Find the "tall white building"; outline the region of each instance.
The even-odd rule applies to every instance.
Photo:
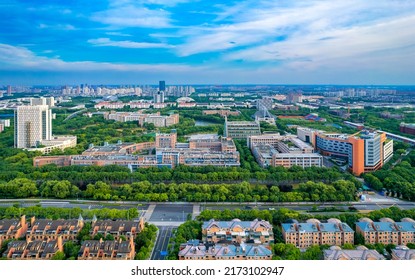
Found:
[[[16,108],[14,122],[15,120],[15,125],[14,146],[17,148],[29,148],[38,146],[42,140],[51,140],[52,136],[52,113],[48,105],[39,105],[37,106],[20,106]]]
[[[156,103],[164,103],[165,96],[163,91],[158,91],[158,92],[154,94],[153,98],[153,102]]]

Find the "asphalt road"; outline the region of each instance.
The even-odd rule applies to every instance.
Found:
[[[163,260],[167,258],[167,253],[169,241],[172,235],[172,230],[175,228],[171,226],[159,226],[159,231],[158,238],[157,238],[153,252],[150,258],[152,260]]]
[[[163,221],[167,221],[182,222],[186,221],[187,215],[192,213],[193,209],[193,204],[157,204],[151,216],[150,221],[150,222]]]

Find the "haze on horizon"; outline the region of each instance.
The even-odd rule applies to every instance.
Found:
[[[238,1],[142,0],[70,1],[46,0],[41,2],[30,0],[4,0],[0,5],[0,84],[30,85],[35,84],[154,84],[159,80],[166,80],[170,84],[342,84],[415,85],[415,0],[347,0],[307,0],[291,1],[250,0]]]

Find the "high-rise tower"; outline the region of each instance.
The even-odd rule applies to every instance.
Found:
[[[14,121],[15,125],[14,146],[17,148],[26,148],[35,147],[39,145],[42,140],[51,140],[52,136],[52,114],[50,109],[48,105],[41,105],[37,106],[20,106],[16,108]]]

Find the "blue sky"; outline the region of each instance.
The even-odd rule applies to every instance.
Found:
[[[105,1],[51,0],[33,1],[1,0],[0,8],[0,84],[114,84],[155,84],[159,80],[166,80],[168,84],[221,84],[225,83],[314,84],[415,84],[415,0],[280,0],[233,1],[171,0],[115,0]]]

